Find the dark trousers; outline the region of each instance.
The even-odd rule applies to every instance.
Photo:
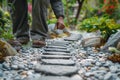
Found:
[[[8,0],[8,2],[10,6],[10,12],[12,17],[13,25],[13,32],[16,38],[27,37],[29,37],[29,32],[28,17],[28,9],[27,0]],[[34,39],[40,39],[42,37],[46,37],[47,35],[48,29],[46,21],[47,17],[47,10],[48,0],[33,0],[32,3],[33,7],[32,8],[32,26],[30,30],[31,38]]]

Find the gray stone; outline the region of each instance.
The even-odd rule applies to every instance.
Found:
[[[116,66],[110,66],[110,68],[109,68],[111,72],[115,73],[116,71],[117,73],[118,67]]]
[[[85,74],[86,72],[87,71],[83,68],[81,68],[78,73],[81,75],[81,74]]]
[[[66,29],[68,28],[61,29],[63,30],[59,29],[56,29],[56,24],[50,24],[49,23],[48,28],[49,35],[53,34],[60,35],[64,33],[70,34],[70,32]]]
[[[97,70],[92,72],[94,72],[94,74],[106,74],[108,72],[105,70]]]
[[[92,38],[87,38],[82,40],[82,43],[81,43],[83,47],[96,47],[101,45],[101,37],[90,37]]]
[[[118,32],[108,39],[107,44],[106,42],[105,46],[103,46],[102,50],[107,50],[109,46],[110,47],[116,47],[118,43],[120,40],[120,31]]]
[[[60,52],[50,52],[46,51],[48,52],[43,52],[43,54],[50,55],[72,55],[70,53]]]
[[[68,41],[56,41],[52,40],[54,41],[49,41],[47,42],[47,46],[56,46],[67,47],[69,43]]]
[[[65,44],[46,44],[49,46],[55,46],[64,47],[68,47],[68,43],[67,45]]]
[[[95,74],[92,72],[86,72],[85,75],[86,77],[93,76]]]
[[[32,74],[28,76],[26,80],[41,80],[41,75],[39,74]]]
[[[3,64],[0,64],[0,69],[4,68],[3,67]]]
[[[71,77],[72,79],[73,80],[83,80],[83,78],[79,75],[75,75]]]
[[[41,58],[44,59],[70,59],[71,57],[71,56],[59,55],[41,55]]]
[[[65,52],[70,53],[70,51],[66,49],[67,50],[63,49],[51,48],[44,48],[45,51],[52,51],[61,52]]]
[[[113,73],[112,76],[113,79],[111,80],[116,80],[118,76],[117,75],[116,73]]]
[[[5,75],[8,75],[10,72],[6,70],[6,72],[5,70],[3,74]]]
[[[3,68],[8,69],[9,71],[10,67],[10,64],[6,63],[3,63]]]
[[[54,41],[51,41],[52,44],[62,44],[66,45],[70,43],[69,41],[59,41],[61,40],[57,41],[58,40]]]
[[[75,62],[72,60],[59,59],[42,59],[43,64],[58,65],[75,65]]]
[[[108,67],[114,64],[110,61],[106,61],[106,63],[102,66]]]
[[[92,65],[93,60],[91,59],[83,59],[85,60],[81,60],[80,64],[83,66],[86,66],[87,67]]]
[[[92,53],[94,54],[90,54],[90,56],[94,57],[98,54]]]
[[[21,69],[25,69],[25,65],[23,64],[18,64],[18,68]]]
[[[119,76],[118,78],[117,76],[116,80],[120,80]]]
[[[95,74],[94,77],[98,78],[99,80],[103,80],[104,79],[103,75],[99,74]]]
[[[65,41],[77,41],[81,39],[82,37],[82,35],[80,34],[76,34],[72,33],[69,37],[64,38]]]
[[[118,67],[120,70],[120,64],[119,63],[115,63],[114,67],[115,66]]]
[[[74,80],[69,77],[59,76],[40,76],[42,77],[38,80]]]
[[[99,80],[103,80],[104,78],[101,74],[98,78]]]
[[[13,80],[21,80],[22,77],[19,75],[17,76],[15,76]]]
[[[0,80],[6,80],[4,78],[0,77]]]
[[[91,47],[87,47],[87,51],[92,51],[92,48]]]
[[[10,73],[14,75],[17,75],[19,73],[15,70],[12,70]]]
[[[109,72],[105,75],[104,80],[112,80],[112,74],[113,73]]]
[[[117,73],[118,77],[120,77],[120,72]]]
[[[53,75],[62,76],[68,75],[71,75],[75,73],[77,73],[78,70],[76,66],[67,66],[53,65],[37,65],[35,68],[36,73],[37,72],[41,72],[47,74],[51,75],[49,74]]]
[[[96,58],[92,56],[88,56],[88,59],[94,59]]]
[[[0,70],[0,77],[3,77],[3,72],[4,71]]]
[[[100,62],[96,62],[96,66],[101,66],[101,63]]]
[[[100,67],[96,66],[94,67],[92,67],[91,70],[94,71],[98,69]]]
[[[31,69],[33,68],[33,65],[28,65],[28,68]]]
[[[17,70],[18,69],[18,65],[11,65],[11,68]]]
[[[50,45],[52,46],[47,46],[44,48],[54,48],[63,49],[67,49],[67,47],[58,46],[54,46]]]

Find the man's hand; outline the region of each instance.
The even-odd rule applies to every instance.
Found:
[[[56,24],[57,29],[59,29],[63,30],[65,27],[64,22],[64,18],[63,17],[59,17]]]

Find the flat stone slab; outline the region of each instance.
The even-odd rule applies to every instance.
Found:
[[[41,76],[39,80],[74,80],[70,78],[69,77],[59,76],[58,76]]]
[[[66,47],[69,45],[67,44],[54,44],[50,43],[52,44],[47,44],[47,46],[55,46]]]
[[[69,76],[74,74],[77,73],[78,69],[76,66],[67,66],[53,65],[37,65],[35,68],[36,73],[37,72],[40,72],[47,75],[51,75],[62,76]],[[52,79],[51,78],[51,80],[52,80]],[[56,80],[57,80],[57,79],[56,78]]]
[[[65,40],[61,41],[56,41],[58,40],[55,41],[54,39],[53,41],[49,41],[48,44],[62,44],[66,45],[71,43],[68,41],[63,41]]]
[[[47,42],[47,46],[56,46],[67,47],[70,43],[67,41],[56,41],[52,40],[54,41],[49,41]]]
[[[70,51],[65,49],[61,49],[53,48],[44,48],[45,51],[51,51],[62,52],[66,52],[70,53]]]
[[[62,59],[42,59],[43,64],[52,65],[65,65],[70,66],[75,65],[75,62],[74,61],[69,59],[70,60]]]
[[[48,55],[71,55],[71,53],[59,52],[50,52],[46,51],[48,52],[43,52],[43,54]]]
[[[63,49],[67,49],[67,47],[59,46],[54,46],[50,45],[52,46],[47,46],[44,48],[54,48]]]
[[[108,39],[107,43],[105,44],[101,50],[106,50],[104,51],[108,50],[109,47],[116,47],[118,43],[120,40],[120,31],[119,31],[116,33]]]
[[[82,35],[80,34],[71,34],[69,37],[65,38],[64,39],[64,40],[69,41],[76,41],[81,39],[82,37]]]
[[[61,55],[41,55],[41,58],[44,59],[69,59],[73,56]]]

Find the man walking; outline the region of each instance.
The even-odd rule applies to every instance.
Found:
[[[22,44],[27,44],[29,41],[30,36],[31,36],[32,41],[33,43],[33,47],[40,47],[45,45],[45,41],[44,43],[45,38],[49,35],[47,35],[48,31],[48,27],[46,22],[47,20],[47,8],[49,4],[50,3],[55,14],[57,19],[57,28],[59,29],[63,29],[65,28],[63,20],[64,18],[64,14],[63,5],[61,0],[33,0],[32,3],[32,21],[33,19],[32,24],[32,26],[30,31],[30,35],[29,34],[29,33],[28,16],[27,18],[28,14],[28,9],[27,0],[8,0],[8,4],[9,3],[12,5],[10,11],[12,17],[13,25],[13,33],[15,36],[17,41],[21,43]]]

